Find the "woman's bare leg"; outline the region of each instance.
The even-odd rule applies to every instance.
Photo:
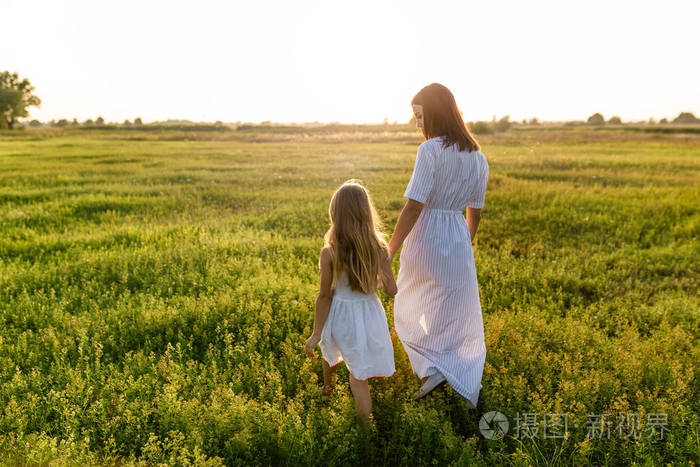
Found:
[[[362,426],[365,431],[369,431],[369,419],[372,409],[372,404],[371,397],[367,380],[362,381],[354,378],[351,373],[349,377],[351,390],[355,399],[356,404]]]

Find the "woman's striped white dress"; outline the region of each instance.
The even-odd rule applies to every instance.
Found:
[[[439,371],[446,377],[447,382],[473,406],[477,405],[486,353],[479,292],[470,235],[462,212],[466,207],[483,208],[489,169],[485,156],[480,151],[460,152],[455,144],[443,149],[441,136],[427,140],[419,146],[413,173],[404,195],[425,205],[415,225],[405,240],[400,256],[400,268],[397,281],[398,289],[394,305],[395,328],[416,374],[421,378]]]

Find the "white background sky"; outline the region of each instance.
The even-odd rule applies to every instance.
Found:
[[[43,106],[31,110],[32,117],[42,120],[103,117],[112,122],[141,116],[144,121],[184,118],[196,121],[326,121],[355,122],[407,121],[411,115],[410,99],[424,85],[437,81],[451,88],[467,121],[510,115],[512,121],[535,116],[542,120],[584,119],[595,112],[628,120],[674,117],[681,111],[700,113],[700,37],[698,33],[700,1],[533,0],[527,1],[323,1],[97,0],[0,0],[0,70],[16,71],[34,84]]]

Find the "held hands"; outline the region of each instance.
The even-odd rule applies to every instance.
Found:
[[[317,335],[313,334],[306,340],[305,345],[305,352],[308,358],[312,358],[314,357],[313,350],[315,347],[320,341],[320,336],[315,336]]]

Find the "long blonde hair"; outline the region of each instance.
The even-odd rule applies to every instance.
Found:
[[[374,207],[368,192],[358,179],[351,179],[342,184],[333,195],[329,208],[331,226],[324,236],[325,245],[329,247],[332,255],[333,285],[337,283],[342,273],[345,272],[351,289],[366,294],[374,293],[377,288],[379,275],[383,276],[383,263],[388,257],[388,246],[382,223]]]

